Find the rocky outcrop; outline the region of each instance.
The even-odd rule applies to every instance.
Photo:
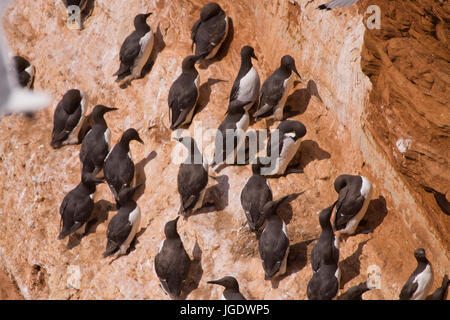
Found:
[[[366,279],[371,269],[380,274],[380,287],[365,294],[365,299],[395,299],[416,264],[413,254],[415,247],[424,247],[434,268],[435,278],[433,289],[440,285],[440,279],[449,269],[449,217],[440,211],[432,195],[423,191],[423,186],[448,195],[448,155],[448,112],[445,120],[445,78],[445,51],[418,27],[412,21],[408,37],[428,40],[429,44],[414,47],[419,53],[412,56],[409,42],[406,35],[397,2],[384,8],[380,0],[382,24],[387,30],[366,30],[364,2],[349,8],[323,12],[315,9],[322,2],[316,1],[218,1],[232,19],[233,27],[230,36],[214,62],[199,69],[201,86],[198,110],[188,131],[193,134],[196,125],[204,130],[218,127],[223,118],[230,90],[239,67],[240,48],[252,44],[259,59],[255,64],[263,81],[277,66],[283,54],[292,54],[302,77],[288,99],[289,116],[304,123],[308,131],[301,144],[301,152],[295,159],[306,173],[269,180],[275,197],[305,191],[293,201],[280,207],[280,215],[286,221],[291,244],[287,275],[273,285],[266,281],[257,250],[257,239],[248,230],[239,200],[240,192],[251,171],[249,166],[226,167],[206,196],[219,198],[217,205],[178,223],[180,235],[193,262],[185,294],[188,299],[218,299],[222,289],[205,282],[227,275],[236,276],[245,297],[252,299],[306,299],[306,286],[312,275],[309,258],[311,250],[320,232],[317,213],[335,200],[334,179],[342,173],[363,174],[373,182],[374,194],[368,210],[366,228],[375,232],[351,237],[341,244],[342,292]],[[165,223],[177,215],[179,202],[175,181],[179,167],[170,160],[175,144],[170,138],[167,97],[170,85],[180,73],[182,59],[190,53],[190,28],[198,16],[204,0],[154,1],[97,1],[81,32],[65,27],[63,6],[58,2],[16,0],[9,7],[3,20],[7,36],[14,51],[29,58],[36,67],[35,89],[46,89],[53,97],[54,104],[30,120],[18,114],[0,119],[0,173],[2,177],[0,216],[0,264],[15,281],[25,299],[168,299],[159,286],[153,265]],[[113,198],[106,185],[101,185],[95,196],[94,219],[81,241],[58,241],[60,202],[80,180],[79,145],[53,150],[50,146],[53,110],[61,97],[69,88],[78,88],[87,92],[89,111],[98,103],[119,108],[106,116],[115,144],[126,127],[136,128],[146,145],[131,143],[131,151],[137,164],[137,181],[146,184],[137,201],[143,214],[141,229],[129,254],[112,262],[100,256],[106,247],[106,227],[114,214]],[[126,89],[119,89],[112,75],[117,69],[120,44],[133,28],[132,21],[136,13],[154,11],[149,21],[156,34],[155,47],[147,74]],[[426,1],[416,1],[411,22],[421,10],[436,16],[436,36],[441,38],[448,25],[443,7],[437,9]],[[418,75],[419,67],[407,67],[412,58],[427,61],[429,72]],[[434,57],[426,60],[419,50],[430,50]],[[383,32],[397,36],[391,44]],[[401,138],[401,150],[407,149],[402,155],[395,146]],[[265,128],[260,121],[251,128]]]

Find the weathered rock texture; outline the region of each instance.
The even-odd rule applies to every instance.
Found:
[[[186,247],[194,261],[185,295],[189,299],[218,299],[222,289],[205,282],[227,275],[233,275],[239,280],[242,294],[251,299],[306,299],[306,286],[312,275],[309,256],[320,230],[316,213],[337,199],[332,182],[341,173],[363,174],[373,182],[374,194],[367,213],[367,223],[361,230],[373,228],[373,233],[356,235],[341,243],[341,286],[343,291],[367,279],[367,269],[377,265],[381,274],[380,289],[365,293],[364,299],[397,299],[402,286],[416,265],[412,250],[423,246],[434,268],[434,290],[449,269],[449,217],[442,212],[431,193],[424,193],[424,186],[449,197],[449,176],[448,41],[448,2],[430,1],[373,1],[381,6],[382,30],[367,30],[364,23],[365,2],[349,8],[323,12],[315,9],[321,1],[248,1],[218,1],[233,21],[234,30],[214,63],[200,69],[201,89],[198,111],[194,118],[204,130],[217,127],[223,118],[230,90],[240,64],[240,48],[252,44],[259,59],[255,64],[263,81],[277,66],[282,56],[289,53],[294,57],[302,77],[288,100],[293,116],[308,128],[297,159],[305,173],[270,180],[275,199],[289,193],[306,191],[292,202],[281,207],[280,214],[287,223],[291,246],[287,275],[274,285],[264,279],[255,236],[248,231],[239,200],[240,192],[251,171],[249,166],[226,167],[208,196],[220,196],[219,210],[207,210],[179,222],[179,231]],[[167,97],[170,86],[180,72],[182,59],[190,53],[190,28],[199,15],[203,0],[183,1],[114,1],[98,0],[82,31],[69,30],[65,25],[63,8],[58,2],[16,0],[7,11],[3,22],[13,51],[29,58],[36,67],[35,87],[52,93],[54,104],[31,120],[17,114],[0,120],[0,173],[2,177],[0,217],[0,264],[15,281],[25,299],[168,299],[160,287],[153,265],[165,222],[177,215],[179,199],[176,189],[177,166],[170,161],[175,144],[170,138]],[[59,207],[62,197],[80,181],[79,146],[70,146],[57,150],[50,148],[53,110],[62,95],[70,88],[83,89],[89,97],[89,112],[98,103],[120,108],[106,116],[115,144],[124,129],[132,126],[138,129],[146,145],[132,143],[131,151],[137,164],[137,180],[146,184],[138,200],[143,213],[142,228],[130,253],[112,262],[101,257],[105,247],[107,225],[114,213],[113,198],[106,185],[100,185],[95,198],[95,220],[81,241],[58,241]],[[117,70],[120,45],[133,28],[134,15],[149,11],[155,12],[148,20],[157,35],[152,58],[155,62],[146,76],[122,91],[111,76]],[[396,147],[397,139],[411,139],[410,148],[402,155]],[[265,128],[261,121],[251,127]],[[194,124],[188,130],[193,134]]]

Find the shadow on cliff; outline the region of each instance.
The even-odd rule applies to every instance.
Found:
[[[302,170],[303,169],[311,162],[315,160],[322,160],[331,158],[331,155],[325,150],[320,147],[317,142],[316,142],[312,140],[305,140],[301,142],[299,150],[300,150],[300,162],[299,166]]]
[[[341,274],[340,279],[340,289],[344,288],[345,285],[360,274],[360,266],[361,266],[359,258],[361,255],[364,247],[369,240],[364,241],[359,243],[356,251],[350,256],[343,260],[339,262],[340,274]]]
[[[201,112],[208,104],[209,103],[212,91],[212,86],[218,83],[222,82],[226,82],[226,80],[212,78],[208,78],[207,82],[203,83],[199,88],[199,96],[198,101],[196,107],[195,114],[197,114]],[[224,110],[226,110],[226,106],[224,106]]]
[[[192,252],[193,259],[190,266],[189,272],[184,285],[180,298],[181,300],[185,300],[190,293],[197,288],[199,284],[203,274],[203,270],[201,265],[202,255],[202,251],[199,245],[197,239]]]
[[[311,243],[318,239],[310,239],[312,240],[301,241],[294,244],[290,245],[289,250],[287,261],[286,273],[273,280],[272,283],[273,288],[277,288],[280,281],[289,276],[300,271],[306,266],[307,262],[307,257],[308,247]]]
[[[369,229],[368,232],[363,230],[363,233],[373,232],[383,221],[386,216],[388,212],[386,205],[386,201],[383,196],[379,196],[378,199],[371,200],[368,206],[368,208],[364,218],[361,222],[358,228]]]
[[[150,73],[155,63],[160,52],[164,51],[163,50],[166,46],[160,27],[160,23],[158,23],[157,29],[155,33],[154,34],[154,46],[152,50],[151,54],[147,62],[144,66],[142,70],[141,75],[139,78],[140,79],[144,78],[146,75]]]
[[[424,186],[424,190],[429,193],[432,193],[436,202],[436,203],[443,213],[447,215],[450,215],[450,202],[448,202],[445,196],[445,194],[439,192],[429,187]]]
[[[136,178],[135,185],[142,184],[142,185],[136,192],[134,196],[135,201],[136,201],[144,194],[146,187],[146,182],[145,167],[150,161],[154,159],[157,155],[156,151],[152,151],[144,158],[135,165],[135,172]]]
[[[318,89],[316,84],[313,80],[309,80],[306,88],[298,89],[291,94],[286,101],[286,105],[284,113],[284,119],[295,116],[303,114],[306,110],[309,104],[312,97],[314,96],[318,98],[322,102],[323,102],[319,94]]]
[[[205,192],[204,201],[204,206],[188,215],[186,218],[200,214],[210,213],[211,212],[224,210],[228,206],[230,185],[229,184],[229,178],[227,175],[223,175],[215,178],[217,184],[208,188]],[[210,179],[214,179],[211,176]]]
[[[200,69],[206,69],[212,64],[216,62],[220,61],[225,57],[227,56],[231,43],[234,37],[234,25],[233,21],[231,17],[227,17],[229,18],[229,30],[226,38],[222,44],[216,55],[216,56],[211,59],[202,61],[199,66]]]

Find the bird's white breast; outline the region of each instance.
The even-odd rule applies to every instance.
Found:
[[[140,214],[140,209],[138,205],[136,205],[136,208],[129,214],[129,218],[128,218],[130,223],[134,226],[136,223],[140,218],[141,212]]]
[[[110,150],[110,132],[109,128],[107,128],[104,133],[104,136],[105,142],[108,146],[108,150]]]
[[[253,66],[246,75],[240,80],[237,99],[241,101],[255,101],[258,95],[259,88],[260,84],[260,79],[258,73]]]
[[[372,188],[370,181],[365,177],[363,176],[361,176],[362,180],[362,185],[360,191],[361,195],[362,195],[367,199]]]
[[[414,282],[418,284],[418,288],[417,289],[414,293],[411,299],[414,300],[421,300],[425,299],[426,296],[431,288],[431,287],[433,280],[433,273],[430,264],[427,264],[426,268],[419,274],[416,277],[413,281]]]

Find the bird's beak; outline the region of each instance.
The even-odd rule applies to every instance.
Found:
[[[133,188],[133,193],[140,188],[143,184],[141,183],[137,185]]]
[[[206,283],[211,284],[220,284],[218,280],[213,280],[215,281],[209,281]]]
[[[139,143],[144,144],[143,140],[138,136],[136,139]]]
[[[301,77],[298,71],[297,70],[295,64],[292,69],[297,75],[301,80]]]
[[[107,107],[105,112],[108,112],[118,110],[118,108],[111,107]]]
[[[257,57],[254,53],[252,53],[251,57],[258,61],[259,61]]]
[[[147,19],[151,14],[152,16],[152,12],[148,13],[145,15]]]

